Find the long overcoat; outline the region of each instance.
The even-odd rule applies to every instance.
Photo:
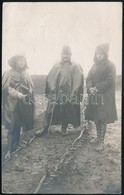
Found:
[[[48,75],[46,79],[46,88],[45,92],[49,100],[48,103],[45,116],[44,122],[44,126],[50,125],[49,124],[51,120],[51,124],[55,125],[58,124],[65,124],[69,123],[74,125],[75,126],[79,126],[80,124],[80,108],[81,94],[83,94],[83,83],[84,85],[83,71],[80,65],[70,61],[71,62],[63,62],[65,63],[60,62],[56,63],[51,70]],[[55,103],[57,104],[51,104],[53,103],[51,102]]]
[[[116,70],[115,66],[112,62],[107,59],[105,60],[104,60],[100,63],[96,63],[94,64],[89,72],[87,79],[86,78],[87,91],[89,95],[89,99],[87,107],[85,114],[85,118],[86,120],[90,120],[96,122],[97,122],[100,120],[104,120],[107,124],[115,122],[117,119],[116,103],[115,98],[115,84]],[[93,97],[95,95],[90,95],[89,93],[89,89],[92,87],[96,87],[98,91],[97,98]]]
[[[10,70],[4,73],[2,80],[2,122],[8,130],[14,131],[13,130],[15,122],[19,123],[21,120],[21,126],[24,127],[25,130],[29,130],[33,128],[34,108],[33,88],[33,85],[32,80],[30,76],[27,71],[23,71],[20,73],[13,69],[10,69]],[[15,95],[15,98],[13,95],[9,94],[9,90],[10,86],[12,91],[13,89],[13,94],[16,94],[19,92],[24,93],[22,94],[27,95],[27,97],[24,101],[20,99],[18,99],[17,95]],[[16,121],[17,115],[19,116],[19,121]],[[29,93],[31,89],[32,93],[32,94]]]

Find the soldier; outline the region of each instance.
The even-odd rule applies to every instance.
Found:
[[[26,59],[23,55],[17,55],[12,57],[8,60],[8,64],[10,65],[11,69],[8,71],[4,73],[2,81],[2,93],[3,113],[3,124],[8,131],[8,151],[5,158],[9,157],[12,152],[16,150],[19,144],[21,126],[22,128],[23,126],[24,130],[29,130],[33,128],[33,121],[34,105],[32,100],[31,102],[31,98],[33,101],[33,84],[31,78],[27,72],[26,71],[27,67],[28,68],[27,64]]]
[[[67,130],[66,132],[69,123],[76,127],[80,125],[80,102],[82,98],[80,98],[80,95],[83,94],[83,85],[84,81],[82,67],[78,64],[77,64],[71,60],[71,50],[69,46],[64,46],[62,50],[61,57],[61,61],[56,63],[51,70],[48,75],[46,79],[46,88],[45,92],[47,97],[48,97],[48,103],[46,111],[43,125],[43,129],[39,131],[35,134],[40,135],[43,133],[47,133],[50,125],[62,125],[61,130],[62,135],[67,135]]]
[[[104,44],[97,46],[95,53],[94,62],[94,64],[89,72],[87,79],[86,78],[87,91],[89,95],[89,103],[88,103],[85,115],[85,119],[88,120],[94,121],[94,122],[96,126],[97,134],[97,138],[93,142],[97,144],[96,151],[100,151],[104,149],[104,141],[106,130],[106,125],[110,123],[114,123],[117,119],[117,115],[115,99],[115,84],[116,70],[115,66],[108,58],[109,44],[107,43],[108,44]]]

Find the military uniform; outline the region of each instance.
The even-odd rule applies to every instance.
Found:
[[[15,64],[15,63],[20,56],[14,56],[9,60],[9,64],[12,68],[8,71],[4,73],[2,81],[2,96],[3,114],[2,112],[3,119],[2,123],[3,123],[6,129],[8,129],[8,143],[11,153],[18,146],[20,138],[20,132],[22,126],[25,130],[29,130],[33,128],[33,122],[34,106],[33,99],[34,101],[33,94],[33,84],[31,78],[25,69],[26,69],[26,64],[24,70],[18,71],[17,70]],[[25,103],[20,97],[20,95],[28,95],[27,99],[30,93],[30,100],[25,99]]]
[[[62,125],[62,130],[65,131],[69,123],[75,126],[79,126],[80,124],[80,101],[82,100],[80,96],[83,92],[83,82],[84,84],[83,72],[81,66],[76,64],[75,63],[71,61],[65,62],[59,61],[61,62],[56,63],[51,70],[48,75],[46,79],[46,87],[45,92],[48,98],[48,104],[45,115],[43,127],[47,129],[48,129],[51,120],[51,125]],[[52,104],[53,101],[56,104]],[[51,116],[52,117],[52,121],[51,118]]]
[[[106,125],[110,123],[114,123],[117,119],[117,115],[115,99],[115,85],[116,69],[114,64],[109,60],[108,59],[108,48],[106,44],[105,45],[101,45],[97,47],[97,51],[101,51],[104,55],[104,59],[100,61],[97,60],[95,55],[94,60],[95,62],[88,74],[88,76],[86,80],[87,90],[87,91],[89,95],[89,103],[86,110],[85,116],[86,120],[90,120],[95,122],[97,131],[97,141],[102,142],[104,142],[104,140],[106,129]],[[94,94],[90,94],[90,89],[91,87],[95,87],[97,89],[97,93],[93,95]]]

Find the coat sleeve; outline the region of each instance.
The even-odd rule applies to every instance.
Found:
[[[75,98],[74,99],[76,98],[78,102],[80,102],[78,101],[82,102],[82,100],[84,89],[84,78],[83,71],[82,67],[78,64],[73,63],[72,79],[72,85],[70,99],[73,98],[71,99]]]
[[[106,76],[105,80],[101,82],[96,84],[96,88],[97,88],[99,93],[105,93],[114,83],[115,85],[115,81],[116,69],[114,64],[109,64],[108,68],[107,66]]]
[[[89,90],[92,86],[93,88],[92,79],[92,71],[93,67],[92,67],[89,72],[86,80],[87,93],[89,93]]]
[[[10,86],[10,81],[12,74],[11,76],[11,71],[8,71],[4,73],[2,79],[2,87],[3,93],[12,97],[17,98],[19,97],[17,96],[21,93],[19,91],[11,87]]]
[[[54,92],[56,91],[57,80],[60,68],[60,67],[59,63],[56,63],[52,68],[48,74],[46,78],[45,91],[46,96],[48,96],[51,91]]]
[[[26,76],[28,81],[29,88],[32,92],[34,89],[34,85],[31,77],[28,72],[26,72]]]
[[[2,77],[2,90],[4,90],[8,88],[9,86],[9,81],[10,75],[10,71],[7,71],[6,73],[5,71]]]
[[[8,92],[11,97],[18,98],[18,96],[20,92],[19,91],[14,89],[14,88],[9,87]]]
[[[80,65],[78,64],[74,64],[73,70],[72,73],[72,81],[73,85],[72,90],[72,96],[78,93],[82,93],[83,91],[83,86],[84,80],[83,75],[83,71]]]

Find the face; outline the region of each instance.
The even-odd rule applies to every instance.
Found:
[[[20,68],[24,68],[26,62],[24,58],[19,58],[18,61],[18,65]]]
[[[68,52],[62,52],[61,56],[63,61],[69,61],[71,57],[71,54]]]
[[[104,59],[104,53],[100,52],[97,52],[96,55],[97,60],[100,61]]]

